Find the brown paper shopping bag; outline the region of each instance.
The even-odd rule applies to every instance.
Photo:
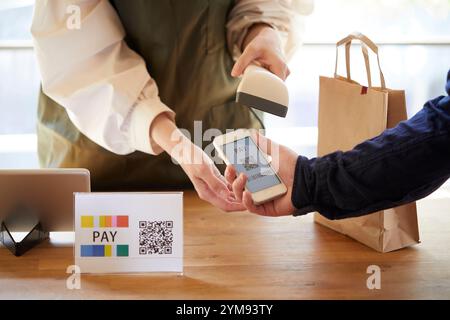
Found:
[[[405,95],[403,90],[392,90],[386,88],[385,81],[380,65],[377,46],[365,36],[359,33],[355,33],[348,36],[337,43],[335,74],[333,78],[320,77],[318,156],[324,155],[339,150],[345,151],[351,149],[360,142],[378,135],[386,129],[394,126],[399,122],[407,118],[406,111]],[[415,244],[419,242],[417,215],[415,202],[409,204],[360,217],[341,220],[328,220],[316,212],[315,221],[332,229],[348,236],[380,252],[387,252]],[[351,79],[350,70],[350,47],[353,40],[360,40],[368,79],[368,87],[362,86]],[[377,57],[381,83],[381,87],[372,87],[369,59],[367,47],[373,51]],[[338,55],[338,47],[345,45],[347,77],[342,77],[337,75]]]

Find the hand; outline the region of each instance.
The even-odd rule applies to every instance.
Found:
[[[190,153],[189,157],[182,156],[183,160],[180,161],[179,157],[175,156],[183,169],[190,179],[194,186],[198,194],[201,199],[209,202],[215,206],[225,211],[243,211],[245,208],[241,201],[236,200],[231,188],[219,171],[212,160],[205,154],[203,150],[189,141],[184,148],[186,152]]]
[[[272,157],[272,162],[271,167],[280,169],[277,172],[279,176],[288,189],[286,194],[276,199],[261,205],[255,205],[251,197],[251,193],[245,190],[245,186],[248,178],[242,173],[237,177],[235,168],[228,165],[225,171],[225,176],[228,182],[232,185],[232,189],[237,200],[241,200],[248,211],[264,216],[277,216],[290,215],[294,212],[295,208],[292,203],[291,199],[295,168],[298,155],[293,151],[286,147],[275,143],[256,132],[254,138],[261,150]]]
[[[256,62],[279,77],[284,80],[289,76],[290,72],[285,59],[280,38],[276,30],[265,24],[255,24],[248,32],[243,44],[244,51],[235,64],[230,75],[237,77],[241,75],[249,64]]]
[[[200,198],[209,202],[215,206],[225,211],[241,211],[246,209],[241,202],[236,200],[230,186],[220,173],[210,158],[204,153],[202,149],[195,145],[186,137],[182,133],[176,126],[174,122],[168,118],[165,114],[161,114],[154,119],[150,129],[150,135],[156,143],[168,153],[179,163],[193,184]]]

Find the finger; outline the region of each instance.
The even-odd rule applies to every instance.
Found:
[[[234,201],[227,199],[223,199],[219,197],[214,197],[213,195],[213,205],[226,212],[240,211],[244,211],[247,209],[241,201]]]
[[[214,191],[217,195],[219,195],[224,198],[226,198],[230,192],[226,183],[226,182],[217,176],[211,166],[209,171],[204,172],[202,176],[198,178],[206,182],[206,183],[210,189]],[[220,173],[219,174],[221,177]]]
[[[198,179],[194,185],[201,199],[207,201],[216,207],[222,210],[227,212],[234,211],[242,211],[246,209],[242,202],[233,201],[228,197],[224,198],[219,196],[212,190],[208,186],[204,181]]]
[[[243,52],[236,62],[232,70],[231,74],[233,77],[237,77],[241,75],[249,64],[259,56],[258,50],[255,49],[252,45],[248,45]]]
[[[264,206],[259,206],[255,205],[251,196],[251,193],[247,191],[245,191],[243,195],[243,203],[247,210],[253,213],[264,216],[266,215],[265,213]]]
[[[278,216],[278,215],[275,209],[274,202],[274,201],[269,202],[261,205],[255,205],[251,196],[250,192],[246,191],[243,196],[243,202],[246,207],[248,211],[255,213],[262,216]]]
[[[228,201],[233,202],[243,202],[238,200],[237,200],[233,192],[231,192],[227,199]]]
[[[214,166],[213,169],[213,171],[216,176],[217,177],[226,185],[228,190],[231,191],[231,185],[220,172],[217,168],[217,167]]]
[[[264,208],[265,216],[277,216],[280,215],[276,212],[275,207],[275,203],[274,201],[270,201],[270,202],[264,204]]]
[[[242,201],[242,196],[245,189],[245,185],[247,180],[247,177],[242,173],[241,173],[238,178],[234,181],[232,185],[232,189],[236,199],[240,201]]]
[[[225,170],[224,174],[226,179],[228,183],[232,184],[236,178],[236,171],[233,165],[228,165]]]
[[[280,78],[284,81],[287,78],[289,70],[286,63],[278,57],[276,57],[274,58],[275,62],[270,64],[269,66],[269,70]]]

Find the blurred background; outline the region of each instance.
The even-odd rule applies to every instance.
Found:
[[[335,42],[354,31],[362,32],[379,45],[381,65],[389,88],[406,90],[408,115],[412,115],[420,109],[426,100],[444,94],[446,74],[450,66],[450,0],[315,0],[315,11],[304,20],[303,44],[290,61],[291,75],[288,80],[291,102],[287,118],[283,119],[272,116],[265,116],[268,135],[309,157],[316,155],[318,87],[319,75],[333,76],[335,60]],[[0,168],[21,168],[38,167],[35,136],[37,96],[39,85],[39,75],[33,52],[31,37],[29,32],[34,1],[24,0],[0,0]],[[359,45],[352,47],[352,79],[362,83],[367,82]],[[371,55],[373,82],[378,83],[375,60]],[[339,73],[343,75],[344,60],[340,58]]]

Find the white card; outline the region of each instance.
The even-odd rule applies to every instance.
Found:
[[[80,269],[81,273],[122,273],[145,272],[183,272],[183,192],[131,193],[125,193],[115,192],[113,193],[74,193],[75,213],[75,263]]]

